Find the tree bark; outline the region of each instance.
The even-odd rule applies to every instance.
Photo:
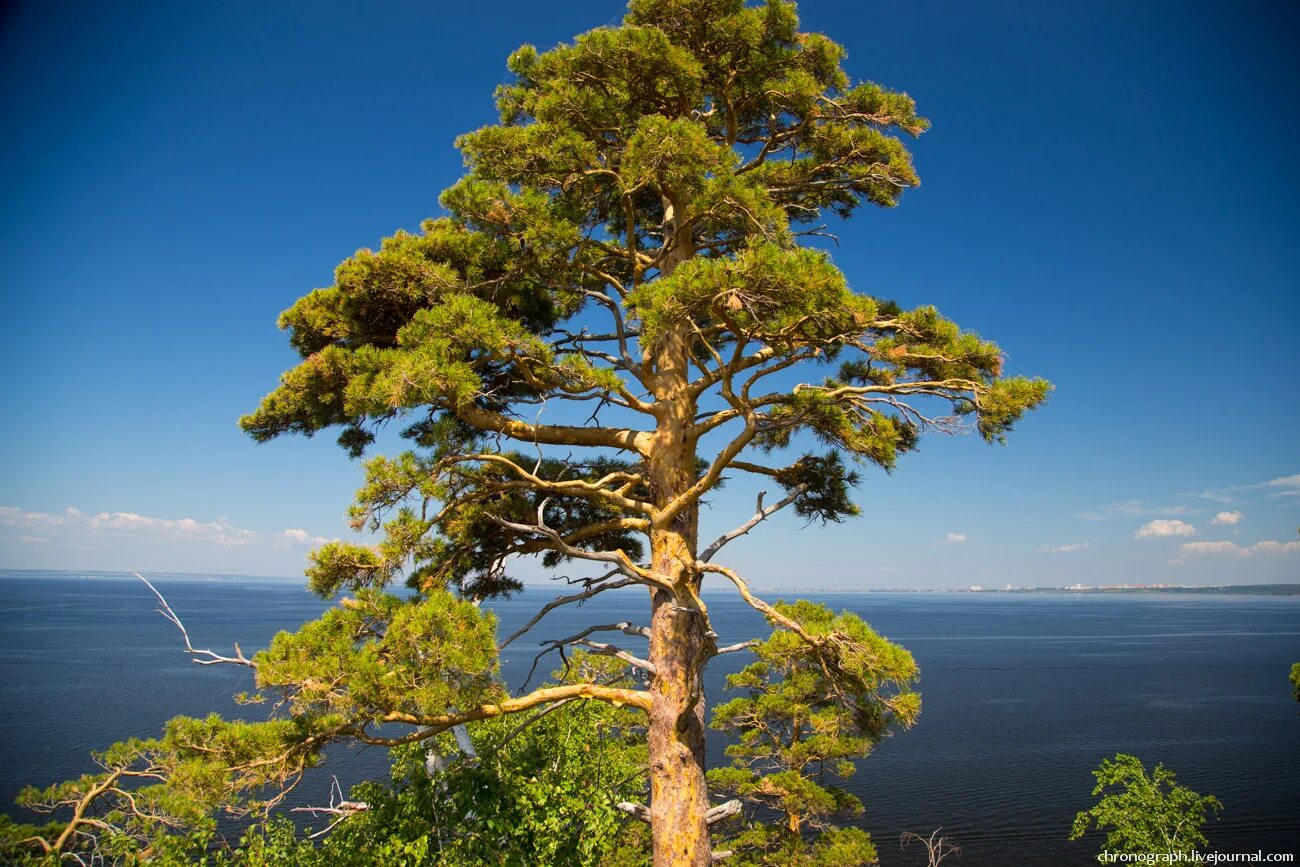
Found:
[[[653,590],[650,659],[656,668],[649,715],[650,805],[654,867],[702,867],[712,862],[707,823],[708,799],[705,775],[704,700],[701,677],[708,646],[702,616],[666,590]],[[669,539],[661,548],[666,558],[674,546]]]
[[[651,591],[650,660],[654,664],[648,734],[651,823],[654,867],[705,867],[713,862],[707,823],[708,799],[705,771],[704,701],[702,673],[714,646],[699,596],[701,575],[696,568],[698,537],[698,505],[692,503],[670,519],[653,521],[650,532],[652,570],[673,589],[657,588]],[[651,366],[657,421],[646,456],[648,480],[656,508],[662,508],[693,487],[697,474],[695,442],[690,436],[697,405],[690,388],[690,335],[684,328],[663,336],[645,350]],[[673,246],[659,268],[667,276],[695,252],[690,230],[679,222],[683,203],[664,193],[664,229]]]
[[[701,577],[696,567],[698,509],[693,504],[651,531],[652,570],[674,589],[653,589],[650,634],[650,660],[655,666],[649,715],[650,805],[654,867],[704,867],[712,862],[707,820],[708,800],[705,773],[704,700],[701,675],[712,645],[698,593]],[[656,395],[661,409],[648,462],[649,479],[656,505],[663,506],[693,486],[697,472],[695,450],[687,435],[693,420],[695,402],[689,392],[685,335],[665,336],[656,353]]]

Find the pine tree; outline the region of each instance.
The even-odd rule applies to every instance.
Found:
[[[801,636],[780,629],[752,649],[757,660],[727,679],[729,686],[747,693],[715,708],[711,726],[736,735],[736,742],[726,749],[733,765],[709,771],[708,780],[714,792],[733,793],[780,816],[780,823],[753,821],[726,845],[737,850],[737,864],[805,865],[823,867],[857,867],[877,863],[876,848],[862,829],[839,827],[835,821],[859,816],[865,808],[859,799],[832,783],[853,776],[856,760],[864,758],[893,727],[910,727],[920,711],[920,696],[910,688],[919,671],[910,653],[883,638],[852,612],[834,613],[822,605],[801,601],[789,605],[778,602],[775,610],[803,625],[810,635],[840,644],[844,650],[829,656],[810,651]]]
[[[904,140],[928,129],[907,94],[848,79],[842,46],[819,34],[800,32],[794,4],[775,0],[750,8],[741,0],[633,0],[622,25],[595,29],[546,52],[526,45],[509,56],[510,79],[495,94],[501,120],[458,139],[468,172],[439,199],[444,214],[343,261],[332,285],[301,297],[279,320],[302,360],[241,424],[256,441],[338,428],[340,445],[360,457],[384,426],[396,426],[411,444],[401,455],[369,457],[351,518],[381,535],[377,545],[331,542],[313,553],[308,579],[321,595],[351,594],[319,621],[280,637],[252,660],[259,698],[276,699],[270,723],[174,720],[163,743],[146,746],[204,792],[204,802],[267,806],[266,786],[292,786],[334,741],[398,745],[426,740],[459,725],[583,698],[643,712],[648,732],[649,819],[658,867],[711,863],[702,674],[712,658],[725,650],[699,592],[706,577],[730,586],[827,672],[849,673],[872,640],[851,628],[823,631],[802,608],[775,608],[753,594],[742,574],[713,560],[723,546],[782,508],[814,521],[839,521],[858,513],[850,494],[864,467],[891,470],[924,432],[970,428],[994,442],[1048,395],[1046,381],[1005,375],[1001,350],[926,306],[910,309],[851,289],[829,254],[814,246],[827,216],[846,218],[863,205],[890,207],[919,182]],[[600,626],[555,642],[614,656],[642,671],[649,685],[603,678],[555,684],[511,697],[497,673],[499,642],[490,604],[521,587],[513,566],[532,556],[548,567],[589,568],[582,586],[537,613],[623,587],[646,588],[648,619]],[[754,474],[782,492],[733,531],[706,545],[697,531],[700,500],[735,474]],[[598,639],[606,631],[648,637],[647,659]],[[414,594],[388,592],[401,579]]]
[[[519,588],[506,565],[519,555],[539,555],[549,567],[578,560],[598,568],[583,596],[634,584],[650,591],[648,691],[612,690],[594,683],[568,694],[530,694],[507,707],[456,696],[455,712],[426,701],[356,702],[343,714],[393,717],[425,729],[536,706],[574,694],[641,707],[648,714],[652,823],[656,865],[709,863],[701,671],[719,648],[699,588],[707,574],[732,582],[748,602],[825,654],[841,652],[752,595],[742,575],[711,560],[726,537],[701,551],[697,531],[698,502],[730,472],[766,475],[785,495],[754,518],[788,505],[803,516],[835,521],[855,513],[846,491],[857,476],[840,458],[890,469],[926,429],[950,430],[965,415],[986,439],[997,440],[1049,391],[1045,381],[1005,376],[999,347],[957,327],[930,306],[909,310],[852,290],[826,253],[802,244],[828,212],[846,218],[864,203],[891,207],[919,181],[902,138],[928,128],[908,96],[871,83],[853,84],[842,68],[845,50],[823,35],[800,32],[793,3],[746,7],[741,0],[633,0],[623,26],[595,29],[547,52],[525,45],[508,58],[514,79],[496,92],[502,121],[459,138],[468,174],[440,197],[445,214],[340,264],[334,285],[303,297],[280,318],[303,360],[242,424],[259,441],[341,425],[340,443],[358,455],[384,424],[400,420],[415,449],[395,458],[372,458],[352,517],[384,532],[377,548],[337,543],[316,552],[310,578],[320,592],[383,588],[405,568],[424,605],[446,592],[482,602]],[[573,403],[592,408],[588,423],[538,422],[539,409]],[[791,385],[797,370],[830,367],[830,375]],[[815,440],[829,451],[779,457]]]

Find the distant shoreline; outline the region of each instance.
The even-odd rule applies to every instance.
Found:
[[[789,587],[754,587],[757,592],[793,594],[863,594],[880,593],[1000,595],[1059,594],[1147,594],[1300,596],[1300,582],[1292,583],[1226,585],[1083,585],[1044,587],[984,587],[977,585],[963,588]],[[306,591],[306,579],[301,576],[265,576],[224,573],[195,573],[148,571],[143,572],[153,580],[223,581],[286,584],[300,584]],[[129,572],[117,570],[65,570],[0,568],[0,578],[105,579],[122,579],[137,580]],[[548,582],[527,582],[524,590],[546,590],[557,586]]]
[[[813,593],[939,593],[981,595],[1077,594],[1151,594],[1300,596],[1300,583],[1287,584],[1213,585],[1079,586],[989,588],[979,587],[957,588],[856,588],[844,589],[822,588],[803,588],[797,592]],[[789,588],[754,588],[763,592],[796,592]]]

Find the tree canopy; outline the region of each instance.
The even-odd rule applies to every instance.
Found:
[[[1092,795],[1101,796],[1097,804],[1076,816],[1070,836],[1071,840],[1081,838],[1092,828],[1106,832],[1104,848],[1108,852],[1142,854],[1153,853],[1192,853],[1208,845],[1202,829],[1209,814],[1220,812],[1222,804],[1214,796],[1204,796],[1176,783],[1175,774],[1158,763],[1148,776],[1142,762],[1132,755],[1118,754],[1112,759],[1104,759],[1094,772],[1097,782]]]
[[[728,687],[747,693],[714,708],[712,727],[735,734],[736,740],[726,751],[733,765],[709,771],[708,779],[715,792],[734,794],[781,817],[777,824],[754,820],[725,845],[741,852],[737,864],[800,865],[834,867],[875,864],[876,848],[862,829],[838,827],[834,821],[859,816],[865,808],[859,799],[827,781],[850,778],[856,771],[855,760],[865,758],[892,727],[910,727],[920,711],[920,696],[910,688],[920,672],[909,652],[881,637],[856,615],[846,612],[836,615],[823,605],[802,601],[793,604],[777,603],[775,609],[801,623],[810,634],[853,643],[850,652],[829,658],[810,651],[800,636],[781,629],[753,648],[757,660],[728,678]]]
[[[812,520],[836,522],[857,514],[851,491],[872,467],[891,472],[925,433],[970,430],[995,443],[1049,394],[1048,382],[1007,373],[1000,347],[923,306],[908,308],[849,283],[828,250],[826,219],[848,217],[865,204],[889,208],[920,183],[905,142],[929,128],[908,94],[848,76],[844,48],[824,35],[800,31],[794,3],[779,0],[632,0],[623,23],[590,31],[547,51],[523,45],[507,61],[511,77],[495,93],[501,121],[458,138],[467,173],[440,196],[441,214],[346,259],[331,284],[301,297],[279,318],[301,360],[240,424],[257,441],[334,429],[343,448],[360,458],[390,424],[411,444],[402,454],[369,456],[351,517],[354,527],[379,533],[376,544],[333,542],[313,551],[307,578],[321,595],[349,594],[320,621],[278,638],[252,661],[260,697],[276,697],[271,722],[185,722],[176,735],[227,769],[210,777],[223,792],[290,785],[336,740],[395,746],[432,740],[455,727],[584,698],[646,714],[650,821],[656,865],[710,864],[711,807],[705,775],[703,669],[716,654],[748,648],[722,644],[699,591],[707,577],[732,587],[783,634],[761,652],[778,654],[785,679],[762,688],[798,692],[807,673],[831,695],[796,697],[844,732],[819,761],[860,751],[890,717],[908,723],[917,712],[904,659],[882,674],[863,667],[882,640],[863,625],[802,606],[773,606],[753,594],[743,574],[714,560],[720,549],[784,507]],[[618,659],[643,679],[567,681],[513,696],[499,678],[495,654],[520,636],[496,637],[491,602],[520,589],[520,564],[533,557],[579,584],[537,613],[630,585],[648,590],[648,622],[603,624],[552,642]],[[708,545],[699,539],[698,510],[702,498],[739,473],[779,488],[781,496]],[[606,631],[649,639],[645,658],[594,637]],[[414,594],[391,591],[402,580]]]

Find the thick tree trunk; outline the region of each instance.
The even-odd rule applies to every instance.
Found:
[[[704,613],[698,607],[699,576],[694,567],[696,552],[696,509],[692,506],[676,518],[671,526],[652,531],[652,568],[659,578],[669,580],[675,590],[655,589],[652,593],[652,613],[650,631],[650,658],[656,672],[651,685],[652,705],[649,715],[650,811],[655,867],[701,867],[712,863],[707,821],[708,800],[705,771],[703,668],[714,645],[708,635]],[[663,493],[679,493],[695,479],[693,450],[667,449],[673,459],[651,473]]]
[[[707,819],[708,801],[705,768],[703,669],[714,647],[699,600],[700,575],[696,569],[698,509],[693,503],[651,529],[651,566],[657,577],[672,587],[653,589],[650,634],[650,660],[655,667],[649,725],[650,812],[654,867],[704,867],[712,862]],[[652,446],[646,459],[649,481],[656,507],[663,508],[692,487],[697,477],[695,442],[689,437],[697,406],[689,389],[690,335],[683,330],[662,336],[649,351],[647,360],[652,363],[657,422]],[[673,249],[659,268],[665,277],[695,252],[689,230],[677,224],[682,204],[664,195],[665,231],[673,237]]]
[[[701,616],[665,590],[653,592],[650,658],[657,670],[652,689],[653,703],[649,714],[650,810],[655,867],[699,867],[712,863],[706,817],[708,802],[705,774],[704,703],[701,676],[708,646]]]

